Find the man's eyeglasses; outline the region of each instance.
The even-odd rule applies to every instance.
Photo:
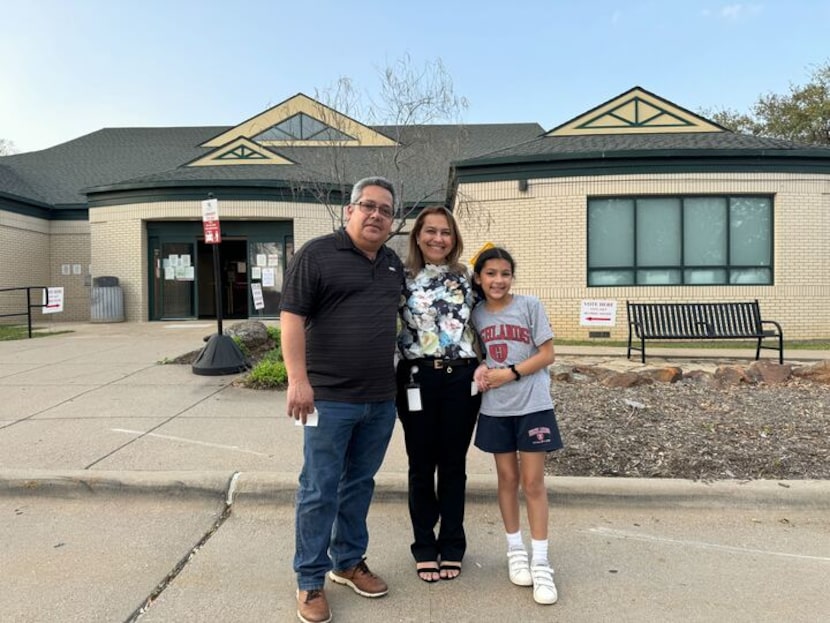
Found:
[[[352,204],[359,207],[362,212],[368,216],[377,211],[380,216],[389,220],[393,219],[394,215],[394,211],[391,206],[384,204],[378,204],[372,201],[359,201]]]

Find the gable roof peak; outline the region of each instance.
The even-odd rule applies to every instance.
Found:
[[[243,137],[264,145],[300,147],[315,146],[327,146],[334,142],[343,146],[395,146],[395,141],[370,127],[300,92],[235,126],[230,128],[202,143],[200,147],[213,148],[220,147],[239,137]],[[319,127],[328,128],[330,132],[321,134],[319,138],[306,139],[283,131],[268,132],[293,118],[300,118],[314,122]]]
[[[547,132],[546,136],[563,136],[605,134],[655,134],[717,132],[729,132],[725,128],[639,86],[636,86]]]

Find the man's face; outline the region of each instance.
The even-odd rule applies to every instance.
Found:
[[[356,246],[362,250],[372,252],[377,251],[387,239],[390,233],[393,219],[390,215],[394,211],[392,194],[387,190],[378,186],[368,186],[363,189],[360,199],[355,203],[349,204],[346,209],[346,231]]]

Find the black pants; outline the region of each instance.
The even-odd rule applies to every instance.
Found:
[[[409,411],[406,390],[413,362],[402,359],[397,368],[397,402],[398,414],[403,425],[408,460],[409,508],[414,537],[411,550],[416,561],[421,562],[437,560],[462,561],[466,548],[466,538],[463,525],[466,481],[466,457],[480,405],[480,395],[471,396],[471,384],[477,363],[473,360],[466,365],[455,365],[448,369],[437,369],[415,362],[418,367],[413,379],[420,385],[422,411]],[[440,519],[440,525],[437,539],[434,530]]]

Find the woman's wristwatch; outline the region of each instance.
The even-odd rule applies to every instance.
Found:
[[[516,381],[520,380],[523,376],[519,373],[514,364],[510,364],[508,367],[514,375]]]

